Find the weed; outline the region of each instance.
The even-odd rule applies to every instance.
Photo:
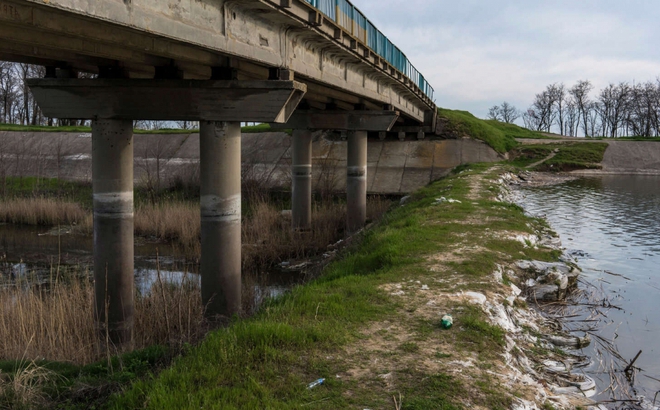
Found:
[[[400,345],[399,345],[398,349],[406,353],[414,353],[419,351],[419,347],[416,343],[412,342],[407,342]]]

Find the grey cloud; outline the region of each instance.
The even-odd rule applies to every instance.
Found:
[[[656,46],[660,28],[656,21],[660,13],[660,3],[638,0],[628,1],[600,0],[539,2],[535,1],[511,1],[363,0],[354,0],[355,4],[396,44],[402,49],[417,68],[428,78],[435,89],[438,105],[450,108],[465,109],[483,117],[491,105],[507,100],[522,108],[527,107],[535,94],[554,82],[565,82],[568,86],[580,79],[589,79],[599,88],[610,82],[654,80],[660,73],[660,51]]]

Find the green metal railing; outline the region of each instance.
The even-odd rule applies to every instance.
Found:
[[[426,96],[433,100],[434,96],[434,90],[419,71],[413,66],[405,55],[354,6],[348,0],[304,0],[317,9],[327,18],[333,21],[365,45],[416,84]]]

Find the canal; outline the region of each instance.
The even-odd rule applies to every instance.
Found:
[[[560,236],[567,255],[573,256],[583,271],[581,286],[596,297],[591,303],[608,306],[583,312],[581,316],[568,318],[567,322],[575,324],[584,319],[590,322],[580,322],[583,329],[594,323],[592,334],[593,343],[583,352],[593,358],[593,364],[584,371],[596,380],[601,392],[597,399],[606,400],[612,397],[622,397],[620,389],[627,390],[630,395],[642,395],[652,401],[660,386],[660,176],[601,176],[578,179],[555,185],[521,189],[524,196],[521,205],[534,216],[544,216]],[[635,374],[632,384],[618,371],[624,363],[632,361],[639,351],[643,351],[634,365],[642,370]],[[620,384],[618,392],[612,393],[617,384],[611,384],[612,369]]]

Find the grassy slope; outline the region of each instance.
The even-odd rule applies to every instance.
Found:
[[[303,406],[314,409],[361,408],[384,408],[391,405],[392,392],[375,382],[334,377],[361,360],[372,361],[372,357],[348,356],[347,347],[368,341],[363,331],[371,323],[385,320],[407,326],[412,341],[401,345],[393,351],[383,351],[382,359],[416,352],[421,344],[429,342],[434,346],[452,344],[452,350],[434,353],[437,360],[450,360],[477,354],[479,365],[488,368],[503,350],[503,330],[488,324],[481,310],[467,306],[452,306],[449,313],[454,314],[455,324],[450,331],[440,330],[438,320],[410,319],[408,311],[394,298],[382,289],[383,285],[407,279],[429,281],[441,274],[430,271],[427,257],[440,251],[450,251],[456,243],[467,240],[472,246],[479,244],[481,251],[468,253],[463,261],[447,263],[466,291],[484,289],[483,278],[491,275],[496,263],[507,263],[519,258],[554,259],[557,254],[525,247],[521,243],[500,237],[484,237],[484,230],[510,229],[519,232],[532,232],[531,226],[540,222],[526,218],[519,207],[495,202],[485,197],[481,199],[467,198],[470,187],[465,175],[486,172],[488,180],[497,178],[497,174],[483,166],[472,166],[472,171],[434,183],[414,194],[413,202],[390,212],[384,221],[366,233],[361,243],[327,268],[322,278],[269,303],[256,317],[236,321],[228,328],[214,332],[202,343],[157,376],[136,382],[124,395],[113,398],[110,408],[194,409],[221,406],[225,409],[257,408],[288,409]],[[458,409],[465,401],[467,387],[472,403],[493,409],[511,407],[511,394],[505,386],[492,385],[492,381],[482,374],[467,386],[460,380],[444,372],[429,373],[413,365],[397,373],[397,390],[405,397],[403,409]],[[463,203],[433,205],[439,195],[459,199]],[[306,389],[306,384],[320,377],[326,378],[326,384],[311,390]],[[462,223],[469,218],[480,218],[481,224]],[[448,286],[434,282],[433,287]],[[382,368],[383,374],[393,369]]]
[[[543,134],[525,129],[514,124],[508,124],[493,120],[483,120],[476,117],[467,111],[451,110],[439,108],[439,117],[447,120],[446,131],[451,134],[460,135],[464,135],[484,141],[499,153],[504,153],[509,151],[517,145],[515,138],[549,138]]]
[[[607,149],[608,143],[582,142],[566,142],[555,144],[538,144],[520,146],[512,151],[513,163],[519,166],[527,166],[548,157],[554,150],[558,151],[554,157],[543,163],[534,167],[534,171],[569,171],[579,169],[599,169],[606,149]]]

